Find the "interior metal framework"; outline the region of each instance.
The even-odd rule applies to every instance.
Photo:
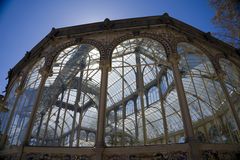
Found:
[[[208,33],[204,33],[165,14],[160,16],[111,21],[107,19],[103,22],[78,26],[54,29],[26,55],[9,73],[9,82],[6,88],[6,94],[1,106],[0,119],[0,158],[7,159],[107,159],[111,160],[130,159],[193,159],[240,159],[240,55],[238,50],[214,38]]]

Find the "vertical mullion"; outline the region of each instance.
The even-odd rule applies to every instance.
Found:
[[[135,122],[135,131],[136,141],[138,142],[139,133],[138,132],[138,121],[137,116],[138,112],[137,105],[137,100],[135,97],[134,102],[134,108]]]
[[[142,115],[142,119],[143,135],[144,145],[148,144],[147,143],[147,137],[146,124],[144,102],[144,90],[143,75],[141,71],[141,54],[139,50],[137,50],[135,54],[136,56],[137,72],[137,81],[138,85],[137,90],[138,88],[138,94],[140,98],[140,102]]]
[[[82,90],[83,74],[84,70],[83,72],[83,68],[81,69],[80,70],[80,75],[77,87],[77,93],[74,105],[74,114],[73,119],[72,130],[70,134],[70,148],[73,144],[75,131],[76,122],[76,119],[77,109],[79,105],[78,104],[80,100]]]
[[[77,147],[79,147],[80,139],[80,135],[81,127],[82,123],[81,125],[82,121],[83,117],[82,118],[83,114],[82,115],[83,110],[82,107],[83,107],[85,99],[86,93],[84,94],[83,95],[82,105],[79,111],[80,113],[79,118],[79,122],[77,130]],[[89,70],[91,59],[90,55],[89,57],[89,61],[87,66],[86,75],[85,83],[87,84],[88,79],[87,81],[87,79],[89,75]],[[84,85],[81,87],[85,87]],[[79,95],[82,96],[82,95],[83,94]],[[81,101],[81,96],[80,99]]]
[[[125,126],[126,107],[124,99],[124,56],[120,57],[122,58],[122,68],[121,66],[122,71],[121,75],[122,81],[122,131],[121,144],[123,147],[125,142],[124,141],[125,135],[124,131],[125,133],[125,128],[124,124]]]
[[[189,65],[189,61],[187,61],[186,54],[184,54],[184,59],[186,63],[187,67],[189,71],[190,78],[194,89],[194,91],[196,95],[196,97],[198,97],[198,93],[196,88],[195,83],[193,79],[193,75]],[[204,120],[204,116],[202,111],[202,107],[201,107],[199,99],[197,98],[198,105],[200,110],[202,120],[203,118]],[[201,76],[201,71],[200,74]],[[188,107],[190,107],[189,105]]]
[[[64,136],[63,135],[64,125],[66,123],[65,120],[67,111],[67,107],[70,95],[71,91],[71,89],[69,89],[67,95],[67,99],[65,105],[64,112],[63,121],[61,129],[60,137]],[[61,146],[62,142],[61,138],[59,141],[59,145]],[[63,145],[64,147],[64,144]]]
[[[160,82],[161,82],[160,78],[162,78],[162,76],[160,77],[159,73],[157,72],[157,68],[155,65],[156,76],[157,80],[157,84],[158,92],[160,100],[162,115],[163,121],[164,133],[165,143],[168,144],[168,129],[166,116],[165,109],[163,96],[161,90]],[[163,69],[165,68],[160,68]]]
[[[16,125],[13,135],[13,137],[10,143],[11,145],[13,143],[16,132],[18,127],[17,128],[18,124],[18,122],[20,115],[17,120],[16,117],[17,119],[17,113],[20,112],[20,111],[24,105],[26,101],[26,98],[22,97],[24,99],[24,103],[19,107],[18,108],[16,113],[14,117],[14,123],[16,120]]]
[[[34,96],[37,96],[33,94],[32,93],[30,97],[28,97],[28,101],[29,100],[27,105],[25,106],[24,104],[21,110],[21,112],[25,112],[23,110],[23,108],[28,109],[28,108],[32,109],[32,107],[30,107],[32,102],[31,100],[34,100]],[[29,87],[30,89],[30,86],[34,83],[33,87],[31,88],[35,88],[37,84],[38,79],[39,81],[39,76],[41,80],[41,77],[39,73],[37,73],[37,76],[35,81],[31,84],[25,83],[28,85],[26,86],[25,87],[24,93]],[[19,133],[17,140],[18,138],[17,143],[18,144],[19,139],[22,132],[24,133],[23,129],[24,131],[24,128],[22,128],[25,122],[26,118],[25,117],[22,123],[22,127],[21,125]],[[34,73],[34,69],[29,77],[28,81],[29,81]],[[29,121],[28,119],[25,125],[26,125],[30,122]],[[39,68],[37,67],[39,67],[38,65],[35,69]],[[38,89],[37,87],[36,91]],[[22,134],[24,135],[26,134]],[[27,97],[26,98],[27,100]]]
[[[53,140],[55,141],[56,139],[57,129],[59,124],[59,120],[60,114],[62,108],[63,100],[65,92],[64,93],[65,88],[62,88],[61,97],[60,101],[60,105],[58,106],[57,115],[55,123],[54,134]]]

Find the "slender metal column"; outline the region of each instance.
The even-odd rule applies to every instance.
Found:
[[[10,125],[12,121],[12,119],[14,115],[16,108],[20,95],[21,89],[19,88],[17,88],[15,92],[16,96],[15,102],[14,103],[13,108],[10,114],[9,119],[7,123],[6,127],[4,131],[3,137],[1,138],[0,149],[3,148],[6,142],[7,138],[8,131],[10,127]]]
[[[58,108],[57,114],[55,122],[54,134],[53,139],[55,142],[57,135],[56,137],[57,133],[57,129],[59,124],[60,113],[62,108],[64,95],[65,91],[64,93],[66,87],[62,85],[61,88],[62,92],[61,90],[61,97],[60,104]]]
[[[144,102],[144,86],[143,75],[141,69],[141,67],[140,52],[139,48],[137,48],[135,49],[136,55],[137,73],[136,77],[137,79],[137,88],[138,94],[140,98],[141,105],[142,119],[143,135],[144,145],[148,144],[147,143],[147,135],[146,124]]]
[[[42,76],[41,83],[40,81],[39,89],[37,93],[36,99],[34,104],[33,107],[29,120],[28,127],[27,127],[25,136],[23,140],[22,146],[21,147],[21,151],[19,159],[22,160],[20,159],[24,158],[23,154],[24,146],[27,146],[29,141],[30,135],[31,137],[31,133],[33,126],[34,122],[34,118],[36,114],[39,104],[44,87],[45,82],[49,74],[49,72],[50,68],[48,67],[44,67],[39,70],[41,71],[39,71]]]
[[[72,127],[72,131],[70,135],[70,147],[72,147],[74,139],[75,129],[76,124],[74,123],[76,123],[76,119],[77,113],[78,104],[80,100],[82,89],[83,73],[85,71],[81,70],[79,80],[77,86],[78,84],[77,89],[77,93],[75,102],[74,107],[74,113]]]
[[[121,67],[122,71],[121,75],[122,83],[122,98],[121,102],[122,106],[122,120],[121,118],[122,122],[122,130],[121,134],[122,132],[121,139],[121,145],[124,146],[125,144],[124,140],[125,138],[125,126],[126,110],[126,106],[124,96],[124,92],[125,94],[124,89],[124,77],[125,79],[124,74],[124,59],[122,55],[122,69]]]
[[[103,152],[105,144],[104,142],[105,124],[106,110],[107,92],[108,74],[109,68],[110,68],[106,61],[108,60],[102,60],[104,61],[101,65],[101,72],[102,70],[101,77],[100,95],[98,111],[98,123],[97,127],[96,144],[95,143],[96,150],[95,148],[96,154],[96,159],[98,160],[102,160],[103,158]]]
[[[43,122],[43,118],[45,114],[46,113],[42,112],[40,114],[41,116],[39,125],[37,131],[36,138],[36,142],[38,146],[39,141],[39,137],[41,128]]]
[[[44,85],[46,80],[48,76],[49,70],[47,70],[44,68],[42,68],[40,72],[40,73],[42,76],[41,82],[40,83],[39,88],[35,102],[33,106],[32,112],[30,116],[29,121],[28,127],[26,133],[26,135],[23,142],[23,145],[28,145],[28,141],[30,137],[33,126],[34,120],[34,118],[36,114],[38,108],[42,93],[44,89]]]
[[[138,129],[138,121],[137,117],[138,113],[137,104],[137,98],[134,98],[134,107],[135,121],[135,134],[136,138],[135,136],[136,140],[137,144],[138,142],[138,135],[139,137]]]
[[[162,115],[163,120],[164,132],[165,143],[168,144],[168,131],[167,122],[165,110],[164,105],[164,101],[163,96],[160,90],[160,86],[158,81],[158,90],[160,99]]]
[[[178,68],[178,62],[180,58],[179,55],[175,54],[172,54],[169,60],[171,62],[173,71],[174,81],[176,88],[177,93],[179,101],[179,103],[181,111],[184,128],[184,130],[187,141],[192,140],[190,139],[194,138],[194,132],[193,130],[191,118],[188,106],[188,104],[184,90],[184,87],[183,87],[181,75]]]
[[[27,78],[27,74],[24,74],[22,77],[22,78],[19,85],[15,91],[16,97],[15,101],[13,105],[13,107],[8,120],[6,127],[4,131],[3,138],[1,140],[0,144],[0,148],[2,148],[5,144],[7,139],[7,135],[9,131],[11,123],[12,123],[12,120],[14,116],[15,111],[17,107],[18,102],[21,95],[22,91],[24,87],[25,82]]]
[[[190,157],[188,157],[192,160],[199,160],[200,158],[200,153],[198,147],[198,146],[194,137],[194,132],[192,124],[192,122],[190,114],[186,97],[184,90],[184,87],[182,82],[182,78],[178,68],[179,59],[180,59],[179,55],[176,53],[174,53],[170,55],[169,60],[172,65],[173,74],[174,78],[174,82],[175,84],[178,97],[179,101],[180,109],[181,111],[184,128],[184,132],[186,137],[186,141],[189,145],[190,149]]]
[[[113,145],[116,146],[117,142],[116,144],[117,140],[117,120],[118,122],[117,115],[117,111],[118,110],[114,109],[114,132],[113,143],[114,141]]]

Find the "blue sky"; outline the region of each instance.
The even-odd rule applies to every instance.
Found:
[[[212,24],[211,19],[214,15],[214,10],[209,5],[207,0],[20,0],[0,0],[0,81],[0,95],[5,90],[7,73],[10,68],[13,68],[16,63],[25,55],[26,51],[30,51],[41,39],[49,33],[52,27],[59,28],[69,26],[102,21],[106,18],[112,19],[110,20],[147,16],[161,15],[166,12],[171,16],[197,28],[205,32],[213,32],[216,30]]]

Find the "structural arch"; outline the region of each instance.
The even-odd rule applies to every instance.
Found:
[[[205,129],[204,131],[203,131],[205,135],[208,135],[207,143],[235,143],[234,134],[234,130],[229,126],[229,122],[232,118],[232,114],[230,110],[229,111],[230,105],[227,96],[223,89],[219,78],[216,73],[215,69],[212,64],[208,57],[199,49],[192,45],[187,43],[178,43],[178,53],[181,57],[179,63],[179,69],[182,74],[182,80],[184,88],[193,125],[193,127],[201,122]],[[236,125],[236,122],[233,120],[232,124]],[[198,128],[193,128],[196,130]],[[205,119],[209,119],[208,121]]]
[[[29,123],[29,118],[30,120],[32,110],[38,93],[39,87],[39,85],[41,81],[41,77],[40,70],[43,66],[45,62],[45,58],[41,58],[38,62],[36,62],[32,68],[28,73],[25,80],[24,78],[23,80],[21,88],[17,88],[19,89],[17,96],[12,103],[14,104],[12,111],[10,118],[8,123],[10,123],[9,128],[7,126],[6,131],[9,135],[6,140],[6,144],[10,147],[11,146],[19,146],[24,142],[26,133]]]
[[[176,95],[176,90],[174,87],[171,69],[167,60],[167,57],[165,49],[162,44],[155,40],[147,37],[142,37],[140,38],[134,38],[123,41],[117,45],[113,51],[111,59],[112,59],[111,71],[108,75],[108,92],[107,109],[109,113],[117,107],[121,107],[122,115],[120,119],[115,119],[115,121],[121,121],[121,128],[116,128],[115,122],[107,125],[106,132],[108,132],[109,125],[116,130],[120,130],[121,136],[120,140],[116,140],[113,144],[117,146],[128,145],[139,145],[169,143],[177,143],[177,141],[168,142],[168,136],[171,132],[179,130],[182,135],[183,133],[183,129],[180,110],[178,100],[174,101],[178,109],[173,110],[170,108],[177,108],[171,106],[172,101],[169,96]],[[153,102],[151,102],[151,97],[147,94],[154,85],[157,89],[156,94],[160,97]],[[128,110],[126,108],[128,101],[132,101],[134,106],[133,114],[128,114]],[[132,132],[130,133],[135,133],[131,138],[131,143],[123,143],[128,140],[127,128],[131,128]],[[134,122],[135,126],[128,122],[129,119]],[[180,123],[180,126],[173,128],[176,123]],[[108,95],[114,96],[112,98]],[[172,135],[173,137],[178,135]]]
[[[82,141],[80,133],[81,130],[90,130],[96,132],[96,128],[88,128],[86,123],[93,118],[94,120],[93,124],[97,125],[97,109],[90,109],[93,108],[98,108],[99,103],[101,71],[99,67],[100,58],[100,54],[97,48],[89,44],[77,44],[66,48],[59,53],[54,59],[52,66],[52,74],[48,76],[43,87],[43,92],[39,104],[33,128],[30,142],[36,142],[30,145],[37,146],[41,145],[50,146],[60,146],[77,147],[82,146]]]
[[[160,16],[155,16],[112,21],[107,19],[103,22],[53,29],[50,33],[26,54],[9,73],[6,98],[0,95],[0,119],[4,123],[0,128],[0,159],[90,159],[186,159],[195,160],[213,157],[217,159],[239,159],[239,130],[240,126],[239,113],[239,55],[238,50],[197,29],[169,16],[166,13]],[[44,63],[39,63],[38,69],[34,70],[35,75],[29,82],[29,76],[35,64],[41,61],[44,55]],[[32,84],[36,84],[35,94],[30,94]],[[9,108],[8,112],[1,113],[5,108]]]

